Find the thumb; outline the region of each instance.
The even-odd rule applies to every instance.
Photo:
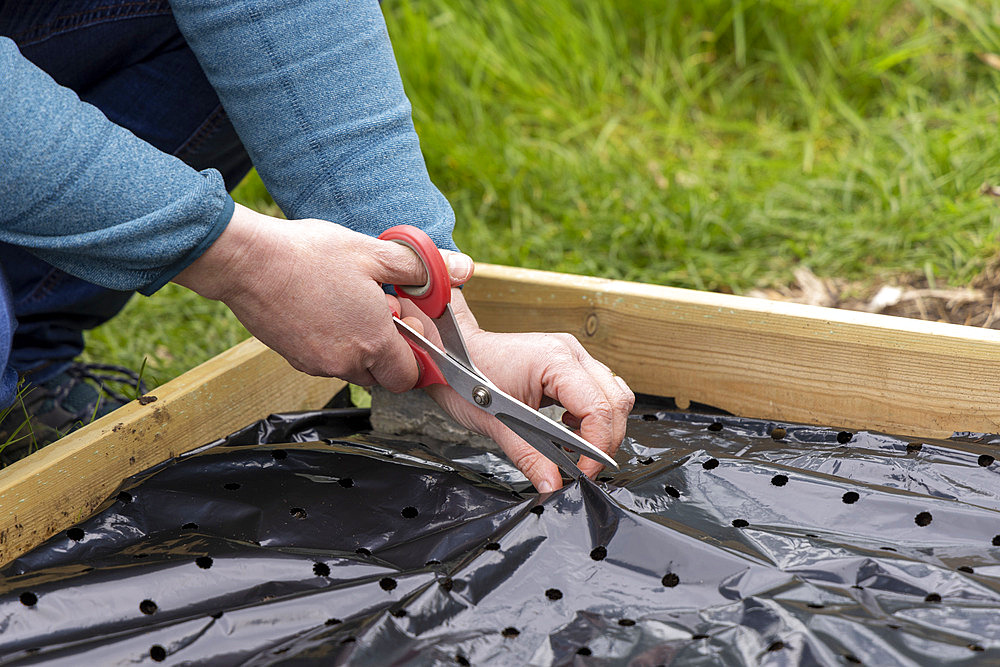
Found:
[[[441,253],[445,260],[451,280],[451,286],[457,286],[465,283],[472,277],[474,270],[474,262],[472,258],[464,253],[447,250],[440,250]]]
[[[374,239],[375,247],[372,278],[380,282],[389,284],[419,286],[424,285],[428,279],[427,271],[420,257],[406,245],[392,241]],[[465,254],[448,250],[439,250],[445,262],[452,286],[463,284],[471,277],[474,269],[473,259]]]

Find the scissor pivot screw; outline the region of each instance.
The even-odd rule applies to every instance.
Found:
[[[473,400],[480,406],[485,407],[491,403],[492,398],[488,389],[481,385],[477,385],[472,391]]]

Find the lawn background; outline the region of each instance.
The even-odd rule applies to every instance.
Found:
[[[735,293],[790,283],[794,267],[804,264],[817,274],[873,284],[920,273],[933,284],[966,285],[1000,249],[1000,217],[995,199],[981,193],[982,184],[1000,182],[1000,0],[795,0],[745,1],[538,0],[521,3],[471,3],[454,0],[385,0],[383,7],[431,177],[456,208],[458,244],[476,260]],[[225,309],[171,284],[152,298],[135,298],[121,317],[88,335],[88,358],[139,367],[146,358],[146,379],[160,384],[247,336]],[[235,199],[265,212],[277,212],[255,173],[234,192]]]

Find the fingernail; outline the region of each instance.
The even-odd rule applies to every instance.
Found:
[[[448,254],[447,261],[448,270],[453,279],[465,281],[470,277],[473,270],[473,261],[471,257],[462,253],[455,252]]]
[[[551,493],[554,489],[553,485],[549,481],[543,480],[537,485],[537,489],[540,493],[544,494]]]

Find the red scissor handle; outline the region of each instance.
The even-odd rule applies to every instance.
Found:
[[[450,302],[450,277],[445,262],[438,249],[428,235],[420,229],[410,225],[399,225],[390,228],[379,235],[378,239],[398,242],[410,248],[420,258],[427,272],[428,280],[423,286],[393,285],[398,296],[413,301],[429,318],[438,319],[445,311],[446,307]],[[435,384],[448,384],[437,366],[425,351],[407,339],[416,359],[420,374],[416,387],[420,388]]]
[[[424,265],[428,276],[427,282],[422,286],[394,285],[398,295],[412,301],[426,314],[433,319],[437,319],[443,314],[451,296],[450,276],[443,257],[428,235],[420,229],[410,225],[400,225],[389,228],[377,238],[384,240],[394,241],[407,246],[418,256]]]

